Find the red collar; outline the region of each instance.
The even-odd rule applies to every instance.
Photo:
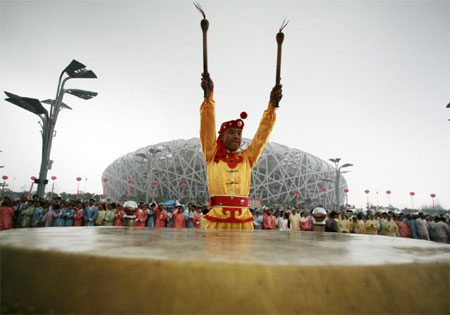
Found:
[[[242,155],[236,152],[228,152],[228,151],[224,146],[219,136],[217,139],[217,150],[214,158],[214,162],[218,163],[221,160],[227,163],[230,168],[234,169],[237,165],[243,161],[243,159]]]

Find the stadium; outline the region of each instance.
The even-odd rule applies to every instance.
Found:
[[[106,179],[105,188],[105,198],[111,200],[126,200],[129,191],[129,198],[138,201],[151,201],[154,193],[157,202],[183,197],[182,203],[197,202],[204,204],[209,197],[207,182],[206,165],[201,150],[200,138],[193,138],[188,140],[174,140],[144,147],[120,157],[108,166],[103,173],[102,179]],[[252,171],[252,183],[249,197],[261,200],[263,205],[295,206],[298,192],[299,206],[304,208],[323,203],[325,193],[325,202],[327,206],[336,204],[336,195],[341,205],[344,198],[344,189],[348,186],[343,176],[339,175],[337,195],[336,190],[336,169],[325,161],[306,152],[275,143],[269,142]],[[241,149],[245,149],[252,140],[243,138]],[[322,191],[325,186],[326,192]]]

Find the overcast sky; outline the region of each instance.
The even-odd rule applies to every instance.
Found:
[[[275,35],[284,18],[291,20],[285,31],[281,77],[284,91],[271,141],[303,150],[326,160],[337,157],[355,166],[345,175],[350,191],[348,201],[362,207],[366,201],[365,188],[370,190],[369,201],[383,205],[387,205],[386,190],[391,190],[391,204],[400,207],[411,207],[410,191],[415,191],[414,204],[416,208],[431,203],[430,193],[436,193],[436,203],[450,209],[450,110],[445,108],[450,100],[449,1],[354,0],[342,1],[202,1],[210,26],[208,33],[209,69],[215,85],[217,123],[236,118],[243,109],[248,113],[243,137],[252,138],[275,82],[276,45]],[[97,74],[97,80],[70,80],[66,87],[98,91],[98,97],[85,101],[66,94],[63,101],[74,109],[63,110],[58,118],[51,156],[54,163],[47,177],[56,176],[55,192],[76,192],[76,177],[82,177],[81,190],[102,193],[101,176],[107,166],[121,156],[145,146],[175,139],[199,137],[199,107],[204,96],[199,84],[202,65],[201,17],[190,0],[156,1],[85,1],[81,0],[37,1],[0,0],[1,90],[42,100],[55,97],[59,74],[72,59],[80,61]],[[0,101],[0,155],[1,175],[9,176],[8,185],[16,190],[29,189],[31,176],[38,176],[42,143],[37,116],[5,101]]]

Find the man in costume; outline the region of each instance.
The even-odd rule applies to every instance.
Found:
[[[206,161],[208,178],[208,187],[210,195],[210,203],[211,209],[205,217],[205,229],[253,230],[253,217],[248,206],[248,198],[251,181],[251,171],[264,149],[274,125],[276,117],[274,104],[278,103],[282,97],[282,85],[276,85],[272,90],[268,107],[264,113],[257,131],[250,145],[243,152],[238,151],[241,145],[244,123],[242,119],[231,120],[223,123],[219,131],[219,135],[216,139],[215,108],[215,103],[213,99],[213,92],[214,86],[209,74],[203,74],[201,86],[205,92],[205,98],[200,109],[201,124],[200,129],[200,137],[202,145],[202,151]],[[241,113],[241,118],[246,119],[246,113]]]

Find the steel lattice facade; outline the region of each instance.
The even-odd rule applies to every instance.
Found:
[[[148,146],[129,153],[119,158],[106,168],[101,177],[109,179],[105,187],[106,198],[113,200],[127,200],[128,186],[128,179],[133,181],[130,185],[130,198],[139,201],[148,201],[152,199],[153,188],[152,182],[156,181],[155,200],[160,201],[179,197],[183,191],[182,184],[186,184],[184,192],[184,202],[194,201],[204,203],[208,197],[206,166],[201,150],[200,138],[194,138],[189,140],[176,140]],[[336,195],[335,190],[336,169],[325,161],[306,152],[275,143],[269,142],[252,171],[252,183],[249,197],[262,199],[264,205],[275,205],[294,206],[296,202],[295,191],[299,191],[300,204],[322,204],[324,193],[321,188],[326,187],[326,205],[335,204]],[[339,197],[341,205],[344,198],[344,190],[347,186],[345,179],[340,174],[339,183]],[[243,138],[242,149],[246,148],[251,140]]]

